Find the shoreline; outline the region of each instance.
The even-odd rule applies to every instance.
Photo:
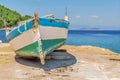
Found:
[[[99,49],[106,51],[112,52],[114,54],[120,54],[120,53],[115,52],[109,49],[96,46],[86,45],[79,46],[71,45],[66,45],[64,46],[69,46],[78,47],[82,47],[86,48],[84,47],[89,48],[93,48],[96,49],[94,48]]]
[[[67,49],[72,48],[74,48],[78,50],[81,49],[86,49],[87,51],[84,50],[87,54],[90,50],[90,53],[93,52],[95,53],[96,51],[96,53],[100,51],[98,50],[102,51],[101,54],[104,53],[116,54],[117,55],[118,54],[119,56],[120,53],[113,52],[113,51],[109,49],[96,46],[87,45],[83,46],[79,46],[71,45],[64,45],[58,49],[65,48],[69,48]],[[3,51],[3,52],[7,50],[5,50],[6,48],[7,46],[7,49],[10,49],[8,50],[13,51],[9,44],[10,43],[0,43],[0,52]],[[2,51],[1,47],[1,45],[4,49]],[[89,50],[89,51],[88,52],[88,50]]]
[[[84,45],[83,46],[75,46],[75,45],[64,45],[60,49],[63,47],[74,47],[75,48],[76,47],[76,48],[97,49],[97,50],[102,50],[103,51],[109,52],[114,54],[120,54],[120,53],[117,53],[110,50],[110,49],[99,47],[98,46],[85,45],[85,46]],[[2,46],[9,46],[10,47],[9,43],[1,43],[0,45]],[[5,47],[4,47],[5,48]],[[10,49],[11,49],[11,48]],[[1,50],[0,50],[1,51]]]
[[[38,79],[45,80],[85,80],[120,80],[120,74],[119,76],[120,69],[119,71],[120,65],[120,54],[117,54],[107,49],[97,47],[87,46],[72,46],[66,45],[59,48],[58,50],[65,50],[65,52],[52,52],[53,55],[59,55],[66,56],[66,55],[71,57],[71,59],[67,60],[62,60],[46,59],[46,63],[45,65],[41,65],[39,59],[31,60],[24,59],[17,57],[15,53],[12,49],[9,44],[5,43],[4,44],[0,44],[0,79],[5,80],[40,80]],[[5,74],[7,75],[4,75]]]

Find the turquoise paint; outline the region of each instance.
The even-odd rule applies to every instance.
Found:
[[[45,50],[45,53],[48,54],[53,51],[62,46],[63,44],[64,46],[65,41],[58,43],[52,46]]]
[[[65,42],[66,39],[62,38],[58,38],[60,39],[54,39],[44,40],[40,41],[42,42],[42,50],[45,51],[49,51],[50,48],[50,50],[53,49],[59,48],[58,47],[61,42]]]
[[[37,41],[35,42],[20,49],[15,51],[17,55],[21,56],[22,57],[39,57],[42,52],[45,52],[43,53],[48,54],[54,50],[58,48],[62,45],[63,45],[66,40],[67,39],[51,39],[47,40],[43,40],[41,41],[42,43],[41,45],[39,41]]]
[[[42,25],[44,27],[50,27],[48,26],[53,27],[66,28],[68,28],[69,22],[62,19],[48,18],[39,18],[39,25]],[[11,30],[7,36],[7,39],[8,41],[13,39],[21,34],[18,30],[18,27],[20,31],[23,32],[24,32],[32,28],[34,26],[34,22],[32,20],[28,20],[26,23],[26,30],[25,29],[25,24],[20,24],[22,25],[18,26],[12,30]]]
[[[39,25],[41,25],[45,27],[49,26],[52,27],[66,28],[68,28],[69,22],[62,19],[48,18],[39,18]]]
[[[15,51],[17,55],[24,56],[28,56],[39,57],[39,55],[42,51],[42,47],[39,41],[37,41],[24,47]]]
[[[21,34],[18,30],[18,27],[21,32],[25,32],[25,24],[21,24],[21,25],[16,27],[12,30],[11,30],[7,36],[7,40],[11,40],[20,35]],[[30,20],[26,22],[26,31],[32,28],[34,24],[32,20]]]

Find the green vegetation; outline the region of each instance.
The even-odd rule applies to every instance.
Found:
[[[28,19],[32,17],[28,15],[22,16],[18,13],[15,11],[9,9],[1,5],[0,6],[0,28],[4,28],[5,27],[5,23],[7,27],[11,27],[17,25],[17,24],[19,21],[23,21]]]

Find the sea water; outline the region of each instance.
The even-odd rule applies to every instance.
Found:
[[[65,44],[68,45],[81,46],[85,45],[84,46],[88,45],[91,46],[95,46],[103,48],[109,49],[114,52],[119,53],[120,53],[120,30],[115,30],[117,31],[113,30],[115,31],[111,30],[107,31],[108,30],[99,30],[101,31],[97,30],[69,30],[68,35],[68,36],[67,40]],[[1,39],[3,43],[7,43],[5,31],[4,30],[0,30],[0,41]]]
[[[7,43],[6,35],[5,30],[0,30],[0,39],[2,42],[3,43]]]
[[[108,30],[110,31],[106,30],[69,30],[68,35],[67,42],[66,40],[66,45],[71,45],[80,46],[84,45],[95,46],[103,48],[109,49],[114,52],[119,53],[120,53],[120,30],[115,30],[117,31],[113,30]]]

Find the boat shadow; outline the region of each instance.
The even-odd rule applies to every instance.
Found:
[[[61,56],[68,56],[71,58],[69,59],[46,59],[45,62],[46,62],[45,65],[41,65],[40,60],[38,59],[24,59],[16,56],[15,59],[18,63],[29,66],[33,67],[40,68],[44,69],[45,71],[49,71],[53,69],[62,67],[67,66],[69,66],[75,64],[77,60],[76,59],[74,55],[73,57],[73,55],[69,53],[64,50],[58,50],[60,51],[55,51],[49,54],[48,57],[50,55],[55,56],[53,55],[57,56],[55,55],[59,56],[63,55]]]

